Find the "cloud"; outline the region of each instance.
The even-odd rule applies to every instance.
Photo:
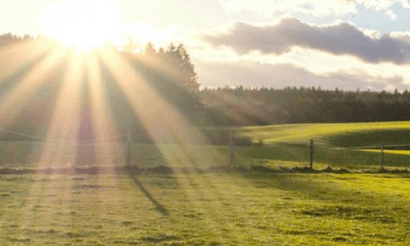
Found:
[[[387,17],[388,15],[390,19],[393,20],[397,19],[397,15],[391,10],[387,10],[386,13]]]
[[[227,11],[239,13],[245,11],[255,12],[260,18],[270,18],[274,16],[280,16],[288,14],[302,13],[317,17],[322,17],[331,15],[342,16],[348,13],[358,13],[357,5],[362,5],[369,9],[377,11],[386,10],[390,8],[393,4],[398,3],[405,8],[410,8],[410,3],[406,0],[317,0],[313,1],[309,0],[273,0],[269,1],[263,0],[255,0],[251,1],[245,0],[219,0],[219,2]],[[386,12],[390,17],[391,12]]]
[[[350,12],[357,12],[356,5],[354,0],[318,0],[314,1],[302,0],[277,0],[273,1],[259,0],[247,1],[249,0],[219,0],[219,1],[225,9],[231,12],[239,13],[243,11],[249,11],[257,13],[260,18],[268,18],[278,14],[301,13],[309,14],[317,17],[321,17],[333,14],[340,16]]]
[[[366,8],[378,11],[383,10],[385,10],[389,8],[396,3],[399,3],[402,7],[410,9],[410,5],[408,1],[409,0],[354,0],[357,4],[361,4],[365,6]]]
[[[203,87],[222,87],[226,86],[263,87],[283,88],[288,86],[295,87],[303,86],[308,87],[314,86],[332,90],[336,88],[346,90],[365,90],[370,89],[379,91],[383,90],[387,90],[391,91],[395,89],[404,90],[408,87],[403,78],[397,75],[384,77],[385,76],[373,76],[367,73],[363,70],[341,70],[336,72],[319,74],[313,73],[301,67],[296,66],[292,64],[278,64],[274,65],[268,64],[261,64],[257,62],[242,61],[230,62],[211,62],[197,61],[196,66],[196,70],[199,80]]]
[[[237,22],[223,33],[215,34],[202,34],[203,40],[210,43],[215,46],[225,46],[233,49],[240,54],[245,54],[255,50],[265,54],[273,54],[280,55],[291,51],[292,47],[298,46],[303,48],[323,51],[335,55],[351,55],[370,63],[391,62],[397,64],[402,64],[410,62],[410,44],[404,37],[396,38],[388,34],[386,34],[378,38],[367,36],[363,31],[348,23],[341,23],[331,26],[314,26],[308,25],[294,18],[284,18],[276,25],[272,25],[258,26],[241,22]]]

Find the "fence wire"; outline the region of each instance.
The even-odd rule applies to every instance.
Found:
[[[144,144],[132,143],[130,147],[124,140],[128,134],[121,134],[102,138],[84,139],[80,140],[74,139],[51,139],[0,128],[0,131],[31,139],[31,141],[0,141],[0,167],[23,167],[37,165],[41,163],[54,166],[63,165],[100,165],[104,163],[114,165],[121,165],[125,163],[129,152],[132,164],[144,166],[156,166],[160,165],[169,166],[207,167],[211,166],[230,165],[232,160],[229,146],[219,145],[195,145],[182,147],[175,144]],[[383,158],[379,146],[370,146],[366,148],[333,148],[321,142],[314,142],[313,153],[313,168],[322,169],[326,167],[356,169],[378,169],[383,164],[387,168],[406,168],[409,163],[409,156],[399,152],[393,148],[402,149],[408,145],[385,146]],[[244,167],[263,166],[278,169],[296,167],[310,167],[310,140],[298,140],[286,143],[273,143],[269,145],[262,144],[250,146],[234,146],[234,153],[235,165]]]

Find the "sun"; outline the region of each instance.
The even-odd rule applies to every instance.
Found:
[[[80,50],[87,51],[103,46],[107,42],[111,42],[117,38],[119,23],[116,7],[109,1],[99,0],[64,0],[51,6],[46,10],[43,16],[39,19],[39,23],[43,31],[44,35],[60,40],[65,46],[72,46]]]

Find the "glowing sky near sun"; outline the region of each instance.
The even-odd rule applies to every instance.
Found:
[[[342,89],[405,90],[410,82],[410,75],[408,71],[410,60],[410,5],[407,0],[358,0],[354,1],[338,0],[278,0],[272,1],[256,0],[252,1],[240,0],[197,0],[193,1],[173,0],[164,1],[158,0],[145,1],[115,0],[95,1],[91,0],[77,1],[43,0],[32,1],[16,0],[2,3],[0,9],[0,33],[28,34],[35,35],[47,33],[64,40],[69,44],[81,44],[85,49],[95,45],[105,39],[118,44],[124,43],[130,37],[142,45],[150,41],[157,46],[166,46],[171,42],[185,44],[194,63],[201,85],[210,87],[242,85],[252,87],[318,86],[328,89]]]
[[[87,1],[65,0],[48,6],[43,15],[39,18],[38,22],[42,31],[47,35],[60,40],[67,46],[74,45],[78,46],[79,49],[87,50],[93,48],[93,46],[102,46],[106,42],[115,42],[119,39],[117,31],[120,26],[119,19],[115,6],[107,1],[101,1],[97,2],[93,1]]]

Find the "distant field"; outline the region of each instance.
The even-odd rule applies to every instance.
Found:
[[[149,175],[64,175],[60,176],[30,175],[0,175],[0,245],[337,245],[406,245],[410,243],[408,214],[410,210],[410,183],[408,176],[351,174],[267,174],[252,172],[244,173]]]
[[[381,144],[410,144],[410,121],[399,122],[382,122],[360,123],[332,123],[310,124],[300,124],[280,125],[249,127],[245,127],[237,129],[238,135],[252,138],[253,142],[263,141],[264,144],[272,144],[280,142],[306,142],[310,139],[314,139],[319,144],[327,145],[337,147],[377,146]]]

